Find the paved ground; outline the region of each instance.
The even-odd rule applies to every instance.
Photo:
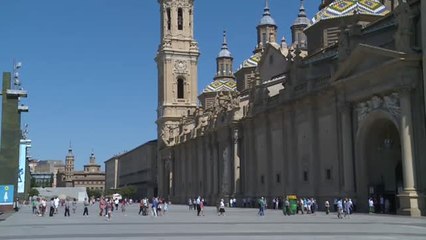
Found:
[[[0,240],[23,239],[99,239],[107,240],[114,239],[121,240],[147,238],[155,240],[164,239],[180,240],[189,239],[209,240],[218,238],[235,240],[244,239],[251,240],[308,239],[426,239],[426,218],[413,218],[397,216],[355,214],[349,219],[339,220],[334,214],[326,215],[321,212],[315,215],[300,215],[287,217],[283,216],[281,211],[267,210],[265,217],[258,217],[256,209],[227,209],[226,216],[222,217],[217,216],[215,208],[207,208],[204,217],[197,217],[194,211],[189,212],[186,206],[171,206],[167,216],[157,217],[143,217],[138,215],[138,206],[134,205],[128,208],[126,214],[114,211],[112,219],[108,221],[97,215],[97,206],[93,206],[89,210],[90,217],[82,217],[82,209],[80,205],[76,214],[67,219],[63,215],[63,209],[53,217],[39,217],[32,215],[30,208],[25,207],[19,212],[9,217],[4,221],[0,221]]]

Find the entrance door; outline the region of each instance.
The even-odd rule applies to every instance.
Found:
[[[399,132],[394,122],[386,118],[377,118],[375,119],[370,119],[370,122],[365,123],[364,128],[360,135],[357,143],[359,147],[357,150],[362,158],[358,158],[357,169],[358,188],[359,196],[362,198],[357,200],[368,202],[367,198],[373,198],[375,205],[375,213],[384,213],[395,214],[398,207],[397,195],[399,190],[402,186],[402,167],[400,139]]]

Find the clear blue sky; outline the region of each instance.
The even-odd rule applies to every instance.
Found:
[[[76,168],[80,169],[88,161],[92,148],[101,164],[112,156],[125,150],[130,150],[145,142],[156,138],[157,72],[154,60],[160,39],[159,32],[159,6],[156,0],[0,0],[0,71],[11,71],[13,59],[22,61],[21,79],[23,86],[29,93],[29,97],[23,102],[30,106],[30,113],[23,113],[22,124],[28,123],[30,127],[29,137],[33,140],[31,155],[37,159],[51,159],[64,160],[70,140],[76,157]],[[215,72],[215,58],[221,47],[222,31],[227,29],[229,46],[234,58],[234,68],[251,55],[256,43],[256,27],[263,13],[264,0],[195,0],[195,34],[201,50],[198,81],[199,91],[211,81]],[[297,15],[301,0],[271,0],[271,13],[279,27],[279,39],[284,36],[291,41],[290,27]],[[305,0],[308,17],[311,18],[317,11],[320,0]]]

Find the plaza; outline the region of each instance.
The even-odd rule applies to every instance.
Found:
[[[384,215],[354,214],[348,219],[338,219],[335,213],[327,215],[323,212],[319,212],[314,215],[306,215],[283,216],[281,210],[267,210],[264,217],[258,217],[256,208],[226,208],[226,216],[217,216],[215,207],[206,207],[205,216],[196,217],[196,211],[189,211],[187,206],[179,205],[170,205],[169,211],[165,216],[155,217],[138,215],[138,203],[127,207],[125,214],[120,211],[114,211],[111,220],[107,221],[98,215],[98,204],[89,207],[89,217],[82,217],[83,206],[79,205],[76,214],[71,214],[71,217],[63,217],[64,209],[60,208],[59,213],[53,217],[40,217],[33,215],[29,206],[23,206],[20,211],[10,216],[5,220],[0,222],[0,240],[31,239],[139,239],[143,238],[156,239],[220,239],[273,239],[403,239],[426,239],[426,219]]]

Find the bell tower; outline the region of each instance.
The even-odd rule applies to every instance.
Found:
[[[155,61],[156,61],[158,70],[158,98],[157,121],[158,137],[160,146],[169,146],[174,144],[172,139],[177,130],[176,128],[181,118],[192,114],[195,110],[197,106],[197,72],[199,52],[198,45],[194,38],[193,22],[194,8],[194,0],[157,0],[160,5],[161,25],[161,40]]]

